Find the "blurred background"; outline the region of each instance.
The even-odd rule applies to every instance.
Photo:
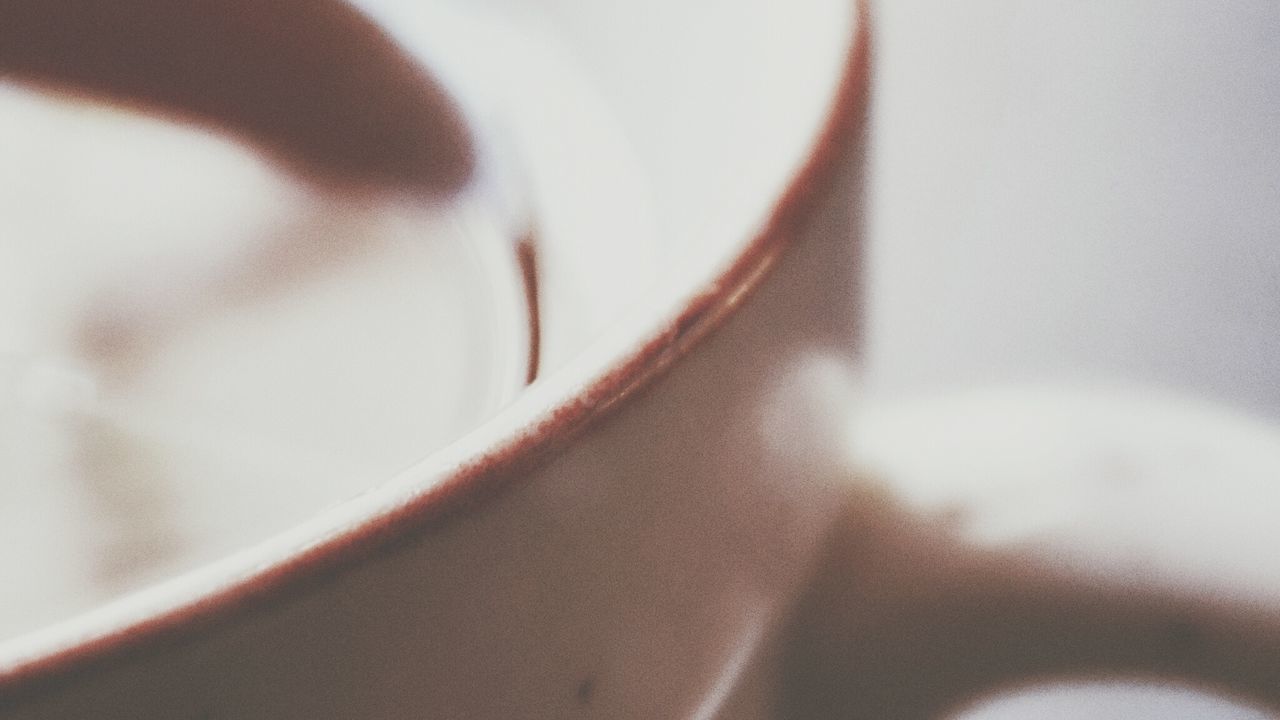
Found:
[[[880,0],[874,8],[877,31],[871,222],[870,377],[878,394],[913,393],[992,381],[1065,379],[1136,381],[1206,395],[1275,417],[1280,414],[1280,82],[1280,4],[1269,0],[1124,0],[1120,2]]]
[[[873,4],[877,34],[869,227],[870,292],[868,378],[871,401],[883,404],[1011,384],[1093,384],[1142,388],[1212,401],[1272,421],[1280,417],[1280,44],[1280,4],[1270,0],[1123,0],[1118,2],[882,0]],[[1046,689],[973,712],[969,718],[1260,718],[1266,715],[1173,690],[1111,686],[1088,690]]]

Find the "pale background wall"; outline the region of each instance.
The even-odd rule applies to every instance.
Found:
[[[878,392],[893,393],[1009,379],[1116,378],[1173,386],[1280,416],[1280,7],[1271,0],[1121,0],[1117,2],[882,0],[875,5],[878,36],[870,229],[872,241],[871,383]]]

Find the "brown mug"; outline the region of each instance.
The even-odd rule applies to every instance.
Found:
[[[893,479],[860,481],[847,458],[846,419],[857,388],[862,306],[860,196],[873,32],[866,7],[839,0],[719,5],[670,2],[621,7],[565,0],[508,10],[532,15],[591,69],[651,185],[656,240],[678,255],[655,284],[621,296],[588,332],[577,332],[573,304],[549,290],[532,298],[551,341],[535,380],[483,424],[375,488],[249,547],[0,648],[0,714],[4,717],[465,717],[934,718],[1001,686],[1059,676],[1143,675],[1195,682],[1280,707],[1280,610],[1275,603],[1107,571],[1039,549],[970,543],[943,514],[917,512],[895,495]],[[403,7],[370,1],[361,12],[341,2],[14,2],[0,3],[0,64],[18,76],[140,102],[242,136],[299,176],[349,194],[387,187],[448,194],[467,181],[486,152],[536,154],[537,136],[488,146],[426,68]],[[596,250],[580,242],[544,248],[547,285],[573,284],[568,257]],[[559,186],[534,176],[530,215],[567,204],[538,195],[537,188],[590,188],[590,178]]]

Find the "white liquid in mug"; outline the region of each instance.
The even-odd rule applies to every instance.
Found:
[[[528,315],[511,237],[473,200],[449,204],[348,194],[306,185],[229,137],[105,105],[0,84],[0,420],[0,640],[12,638],[256,542],[381,482],[477,425],[522,387],[528,363]]]

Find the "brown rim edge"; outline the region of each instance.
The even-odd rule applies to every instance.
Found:
[[[846,144],[862,142],[869,98],[871,21],[867,0],[854,0],[856,25],[837,90],[830,99],[827,120],[808,150],[808,155],[758,232],[708,290],[692,299],[674,320],[565,404],[548,411],[534,427],[455,471],[452,477],[405,504],[306,549],[280,563],[172,609],[0,672],[0,700],[11,701],[40,695],[54,686],[92,673],[104,664],[187,644],[235,619],[236,612],[256,604],[259,611],[333,581],[359,560],[390,551],[441,528],[447,520],[464,516],[510,485],[513,480],[546,462],[572,439],[611,413],[622,401],[652,384],[678,359],[725,322],[735,308],[750,296],[784,251],[838,173]]]

